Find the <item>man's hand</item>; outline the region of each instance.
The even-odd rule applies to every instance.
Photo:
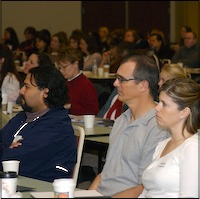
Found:
[[[14,142],[12,142],[12,143],[9,147],[10,149],[15,148],[22,145],[23,144],[19,141],[23,140],[23,138],[19,139],[18,141]]]

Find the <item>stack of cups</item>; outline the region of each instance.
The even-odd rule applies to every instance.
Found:
[[[53,183],[54,193],[54,198],[74,198],[74,193],[76,185],[74,179],[70,178],[65,178],[61,179],[55,179]]]

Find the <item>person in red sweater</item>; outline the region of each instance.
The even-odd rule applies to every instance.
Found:
[[[79,115],[92,114],[96,115],[99,111],[99,105],[97,93],[95,88],[91,81],[85,77],[83,73],[82,72],[84,60],[83,62],[83,56],[81,51],[70,47],[64,47],[66,48],[62,49],[58,55],[58,58],[56,64],[58,68],[66,80],[66,84],[68,88],[69,92],[70,99],[69,104],[65,107],[69,108],[69,113],[75,115]]]

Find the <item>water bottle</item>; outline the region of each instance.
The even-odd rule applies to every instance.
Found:
[[[96,61],[96,59],[93,60],[93,65],[92,69],[93,75],[97,75],[98,73],[98,69]]]

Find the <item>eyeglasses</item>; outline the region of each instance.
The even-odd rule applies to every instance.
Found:
[[[125,78],[121,76],[117,75],[116,78],[120,83],[129,81],[133,80],[137,80],[139,79],[133,78]]]
[[[59,70],[64,69],[71,65],[73,64],[71,63],[67,64],[69,65],[63,66],[58,66],[57,62],[56,65]]]

